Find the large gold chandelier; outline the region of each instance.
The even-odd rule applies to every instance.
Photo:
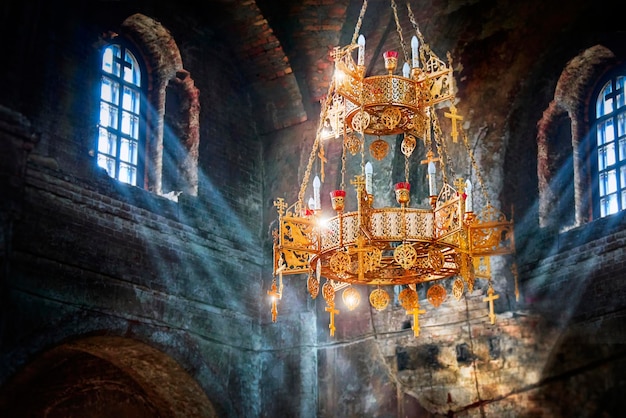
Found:
[[[330,334],[335,335],[335,315],[339,313],[336,297],[339,291],[346,307],[352,311],[358,304],[365,286],[371,305],[378,310],[385,309],[391,298],[386,288],[397,285],[403,287],[397,297],[409,316],[413,315],[415,336],[419,335],[419,315],[425,312],[419,304],[418,286],[425,286],[428,301],[436,308],[447,298],[446,280],[452,281],[447,286],[458,300],[468,291],[472,293],[476,278],[488,279],[487,298],[491,323],[495,322],[493,301],[498,298],[492,286],[489,257],[514,252],[513,223],[491,205],[455,104],[455,87],[450,56],[447,63],[438,58],[424,41],[408,2],[407,15],[415,31],[410,43],[411,57],[404,43],[396,3],[390,0],[405,61],[401,75],[396,74],[399,52],[390,50],[383,54],[386,74],[365,76],[365,38],[358,34],[368,3],[364,0],[351,44],[334,50],[335,72],[326,98],[322,103],[318,129],[296,202],[290,206],[280,197],[273,202],[278,211],[278,225],[274,232],[273,282],[268,293],[272,298],[272,320],[276,322],[278,301],[283,295],[283,275],[306,275],[308,292],[315,299],[321,290],[330,316]],[[401,150],[405,158],[405,180],[395,184],[396,207],[375,207],[371,165],[365,163],[366,142],[370,140],[369,153],[379,161],[386,156],[388,144],[383,137],[402,135]],[[482,210],[474,211],[473,187],[469,179],[457,178],[449,185],[446,171],[447,145],[439,123],[439,113],[451,120],[450,138],[454,142],[461,140],[486,202]],[[320,194],[320,176],[314,176],[312,197],[304,204],[314,163],[320,157],[321,180],[324,180],[324,142],[342,139],[341,188],[331,192],[332,215],[328,220],[329,208],[322,209]],[[421,139],[426,151],[423,162],[428,168],[429,204],[424,207],[410,207],[409,159]],[[347,195],[344,179],[348,154],[361,157],[361,171],[350,182],[355,191],[356,211],[345,211]]]

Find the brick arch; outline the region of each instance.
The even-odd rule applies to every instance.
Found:
[[[607,68],[615,64],[615,54],[603,45],[596,45],[585,50],[568,62],[559,77],[553,98],[537,125],[539,208],[539,223],[541,227],[565,227],[560,224],[555,206],[561,197],[557,195],[551,186],[556,180],[558,168],[554,157],[559,151],[555,145],[557,133],[565,124],[569,124],[571,135],[571,147],[568,152],[571,158],[573,173],[573,226],[578,226],[590,220],[589,210],[591,201],[589,184],[590,180],[585,157],[580,151],[580,146],[588,131],[587,116],[589,97],[596,81]]]
[[[106,416],[142,418],[175,417],[218,417],[215,409],[199,385],[179,364],[166,354],[136,340],[114,336],[93,336],[65,343],[47,351],[26,366],[6,386],[0,396],[0,416],[37,416],[54,417],[77,416]]]
[[[198,180],[199,116],[200,109],[199,92],[190,73],[184,69],[180,52],[175,40],[169,31],[158,22],[148,16],[138,13],[126,18],[121,26],[121,34],[132,40],[141,52],[148,68],[148,81],[151,87],[148,97],[151,109],[149,119],[151,124],[147,147],[147,189],[159,194],[166,192],[182,192],[196,196],[198,189]],[[177,169],[175,174],[168,171],[168,175],[178,177],[166,179],[167,185],[177,185],[177,190],[163,190],[163,156],[165,130],[175,132],[177,140],[175,144],[169,144],[170,148],[181,148],[185,154],[175,162]],[[177,96],[176,109],[166,109],[167,93]],[[164,120],[180,120],[182,122],[176,126],[166,128]],[[171,112],[175,115],[168,119],[166,112]]]

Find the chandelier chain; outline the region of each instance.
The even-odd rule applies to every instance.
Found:
[[[346,162],[346,158],[347,140],[348,136],[347,129],[347,125],[345,122],[343,125],[343,143],[342,147],[341,170],[341,179],[340,188],[341,190],[345,190],[345,184]]]
[[[361,8],[359,16],[357,22],[355,26],[355,29],[351,43],[352,44],[356,44],[357,40],[362,23],[365,12],[367,8],[367,0],[364,0]]]
[[[327,95],[322,101],[321,108],[321,113],[313,146],[309,158],[303,179],[300,188],[296,208],[297,212],[303,208],[303,202],[313,165],[315,161],[317,152],[320,146],[322,135],[323,126],[327,116],[328,110],[332,101],[332,98],[335,86],[334,78],[330,83]]]
[[[432,124],[433,134],[435,141],[435,145],[437,149],[437,152],[440,158],[439,162],[441,167],[442,177],[444,183],[448,183],[447,173],[446,166],[450,167],[451,174],[454,175],[449,155],[448,155],[446,150],[445,141],[440,140],[443,136],[443,135],[436,112],[432,111],[431,115],[432,119]]]
[[[470,162],[479,184],[484,198],[486,203],[486,207],[490,207],[491,203],[487,193],[484,181],[481,172],[478,167],[473,151],[471,149],[467,135],[464,129],[461,128],[461,135],[463,139],[463,142],[465,146],[470,159]]]
[[[397,30],[400,40],[400,42],[405,60],[405,62],[410,62],[409,57],[405,43],[403,37],[401,24],[400,24],[397,11],[397,7],[395,1],[396,0],[391,0],[391,5],[393,12]]]
[[[407,155],[405,155],[405,182],[409,183],[409,156]]]
[[[415,31],[416,36],[419,40],[419,48],[420,60],[425,63],[426,63],[425,55],[431,56],[432,52],[429,45],[425,41],[423,36],[420,30],[412,10],[409,1],[406,2],[407,7],[409,19]]]

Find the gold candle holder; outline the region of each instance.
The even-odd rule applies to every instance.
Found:
[[[385,67],[388,71],[390,75],[394,72],[397,66],[398,52],[396,51],[387,51],[383,53],[384,63],[385,61]]]
[[[346,192],[343,190],[335,190],[330,192],[331,201],[333,209],[338,212],[342,212],[344,209]]]
[[[399,204],[404,205],[410,201],[410,184],[407,182],[400,182],[395,184],[395,191],[396,199]]]

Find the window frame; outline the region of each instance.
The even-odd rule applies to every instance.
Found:
[[[95,138],[95,165],[102,168],[98,161],[100,155],[106,155],[113,157],[115,166],[115,175],[107,174],[112,178],[125,184],[145,188],[146,184],[145,172],[147,147],[147,108],[149,104],[146,98],[148,89],[148,76],[145,64],[139,51],[119,36],[104,44],[99,52],[99,63],[97,97],[98,106],[97,127]],[[130,53],[138,67],[136,70],[139,74],[139,86],[132,82],[124,79],[123,63],[118,76],[104,69],[105,52],[113,46],[118,46],[120,50],[121,62],[125,62],[126,52]],[[128,163],[121,158],[122,142],[125,138],[131,143],[136,141],[136,163],[133,164],[136,170],[134,182],[130,182],[120,179],[120,164]],[[105,77],[118,83],[120,87],[116,104],[103,98],[103,84]],[[116,137],[115,154],[102,152],[100,146],[101,130],[105,130]],[[103,125],[102,114],[102,107],[105,102],[117,108],[116,117],[116,127]],[[122,127],[124,113],[129,110],[137,116],[136,139],[131,132],[125,133]],[[132,109],[125,109],[124,102],[124,92],[127,88],[138,93],[138,112],[132,112]]]
[[[626,65],[621,65],[604,74],[597,82],[589,101],[590,129],[589,133],[591,181],[592,205],[593,219],[599,219],[626,210]],[[606,173],[615,170],[615,189],[617,208],[615,212],[603,213],[601,205],[602,198],[614,193],[607,193],[601,196],[600,177],[602,173]],[[612,109],[598,117],[598,99],[609,83],[613,94],[611,102]],[[599,162],[599,149],[610,142],[614,144],[613,154],[614,162],[601,168]],[[612,121],[613,139],[598,146],[599,127],[608,121]],[[621,87],[621,107],[616,107],[617,99],[615,94],[618,77],[622,77],[623,83]],[[623,133],[619,136],[618,125],[620,115],[623,119]],[[621,139],[624,147],[621,159],[619,145]],[[619,171],[623,171],[622,178]]]

